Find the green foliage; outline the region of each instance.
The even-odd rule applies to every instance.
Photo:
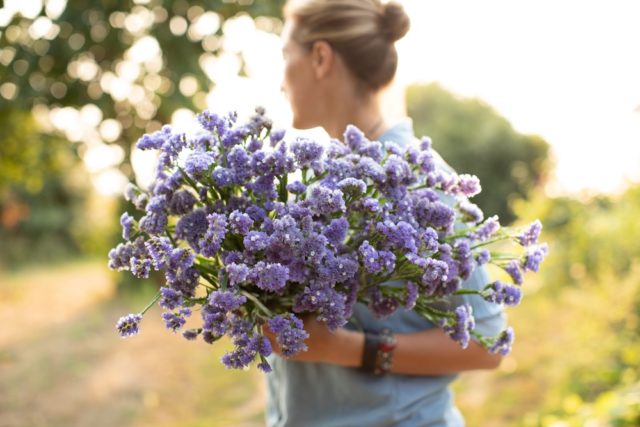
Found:
[[[548,170],[548,145],[541,137],[521,134],[513,129],[507,120],[500,116],[487,105],[476,99],[461,99],[436,84],[412,85],[407,90],[407,104],[409,116],[413,118],[416,134],[420,136],[427,135],[433,139],[434,148],[460,173],[470,173],[479,176],[484,191],[474,199],[487,215],[498,214],[503,223],[511,223],[515,217],[509,202],[514,199],[526,198],[531,191],[543,183]]]
[[[214,58],[223,51],[223,26],[212,27],[213,34],[197,35],[185,30],[207,12],[214,12],[221,22],[242,12],[253,17],[264,16],[261,25],[269,30],[278,30],[280,23],[279,17],[285,0],[244,1],[234,0],[185,1],[152,0],[144,4],[134,4],[129,0],[112,0],[99,2],[68,2],[60,17],[43,8],[36,20],[16,15],[5,28],[0,27],[0,79],[5,85],[4,93],[0,93],[0,107],[30,111],[35,105],[80,107],[92,103],[102,111],[104,119],[112,118],[120,121],[123,131],[118,141],[128,155],[131,141],[135,141],[143,131],[151,131],[170,121],[171,114],[178,108],[203,109],[205,95],[215,83],[202,67],[202,60]],[[145,37],[158,42],[160,54],[134,65],[138,58],[132,58],[129,51],[137,42]],[[122,72],[132,74],[131,88],[125,93],[118,94],[110,82],[116,76],[121,76]],[[178,88],[180,80],[187,75],[196,80],[199,89],[194,93],[183,94]],[[34,34],[32,23],[39,18],[46,20],[50,18],[53,26],[47,34]],[[131,169],[126,158],[121,169],[131,179]],[[127,96],[134,90],[140,95],[133,100]],[[242,63],[242,54],[233,53]],[[148,44],[144,50],[153,50],[153,46]]]
[[[77,253],[81,246],[82,236],[74,235],[78,228],[74,227],[83,215],[83,208],[87,195],[87,177],[83,172],[78,155],[67,142],[57,137],[39,132],[32,119],[30,114],[6,109],[0,116],[0,207],[0,241],[9,243],[0,246],[0,265],[13,267],[22,262],[35,262],[58,259],[64,256]]]
[[[637,223],[637,213],[640,209],[640,185],[635,185],[620,196],[596,198],[582,201],[566,197],[550,198],[539,195],[515,205],[515,212],[524,222],[539,217],[545,226],[541,239],[550,243],[550,252],[539,275],[530,278],[523,289],[525,296],[521,305],[508,314],[517,336],[513,354],[506,359],[502,368],[483,387],[491,389],[489,400],[463,405],[463,410],[474,426],[489,425],[489,420],[500,419],[503,426],[581,426],[585,425],[630,426],[640,425],[640,343],[637,338],[640,324],[640,227]],[[472,383],[463,382],[460,386],[463,401],[466,393],[473,394]]]

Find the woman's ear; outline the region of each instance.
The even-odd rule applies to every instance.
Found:
[[[334,64],[335,54],[330,44],[323,40],[313,42],[311,54],[312,58],[312,66],[314,70],[315,77],[318,79],[322,79],[328,75]]]

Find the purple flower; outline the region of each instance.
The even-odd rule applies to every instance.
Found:
[[[454,317],[443,325],[443,329],[451,338],[459,343],[463,349],[468,346],[470,339],[470,333],[475,327],[475,321],[472,314],[472,307],[467,304],[456,307],[454,313]]]
[[[376,249],[370,245],[368,241],[365,240],[360,246],[358,250],[366,271],[370,273],[377,273],[381,271],[382,267],[379,261],[379,255]]]
[[[294,182],[288,184],[287,186],[287,190],[292,193],[295,194],[301,194],[305,192],[306,191],[306,187],[302,182],[298,181],[294,181]]]
[[[288,314],[286,315],[277,315],[268,321],[268,325],[271,330],[276,336],[276,340],[284,356],[292,356],[302,351],[306,351],[307,347],[304,342],[310,335],[304,330],[304,326],[301,320],[297,318],[294,314]]]
[[[384,168],[386,175],[386,181],[390,186],[408,185],[416,181],[409,164],[399,156],[391,154],[385,163]]]
[[[267,263],[260,261],[252,268],[249,274],[249,280],[253,281],[257,287],[265,291],[272,292],[281,292],[285,286],[288,279],[289,269],[281,264],[275,263]]]
[[[143,150],[147,150],[154,149],[159,150],[165,142],[165,138],[169,136],[168,132],[169,128],[164,128],[160,131],[157,131],[151,134],[145,134],[138,140],[136,144],[136,148]]]
[[[164,321],[167,328],[172,330],[175,334],[187,322],[185,318],[191,315],[191,310],[187,308],[183,308],[177,312],[167,312],[163,313],[162,317]]]
[[[430,150],[432,146],[432,142],[431,138],[427,136],[424,136],[421,138],[420,145],[421,150],[425,151]]]
[[[244,237],[243,242],[245,249],[252,252],[256,252],[265,249],[268,245],[268,236],[265,232],[251,231]]]
[[[116,324],[116,328],[121,337],[125,338],[131,336],[135,335],[139,333],[139,324],[142,319],[142,314],[128,314],[128,315],[121,317]]]
[[[323,146],[317,142],[310,139],[298,137],[291,145],[291,150],[294,155],[299,168],[305,168],[313,162],[321,159],[324,150]]]
[[[530,225],[526,230],[516,237],[518,241],[522,246],[530,246],[536,243],[540,235],[542,228],[541,221],[537,220],[530,224]]]
[[[209,294],[206,305],[204,304],[201,312],[203,320],[203,331],[205,331],[203,337],[207,342],[211,342],[215,341],[215,337],[219,337],[225,334],[232,326],[227,315],[236,310],[246,302],[247,298],[243,295],[239,295],[232,291],[215,290]]]
[[[429,151],[422,150],[417,156],[415,163],[419,166],[422,173],[427,174],[434,172],[436,170],[436,166],[433,154]]]
[[[311,206],[318,214],[325,214],[329,215],[338,212],[344,212],[346,209],[342,191],[338,190],[333,190],[325,186],[318,185],[320,186],[314,186],[308,199]]]
[[[486,249],[481,249],[475,258],[478,265],[488,264],[487,263],[491,261],[491,256],[490,252]]]
[[[467,236],[473,240],[484,241],[488,239],[497,232],[500,228],[500,226],[497,215],[494,215],[486,220],[475,232],[468,233],[470,234]]]
[[[361,149],[368,141],[365,136],[363,132],[354,125],[347,125],[344,135],[344,139],[348,147],[353,151],[357,151]]]
[[[378,200],[374,198],[366,198],[362,200],[362,205],[365,210],[370,213],[376,213],[380,210],[380,206]]]
[[[227,120],[223,117],[206,110],[201,113],[197,115],[197,119],[203,128],[209,131],[217,131],[218,135],[222,135],[226,130],[227,126]]]
[[[488,287],[486,291],[483,292],[484,299],[490,302],[498,304],[505,304],[511,306],[517,305],[521,300],[522,295],[519,287],[507,284],[497,280]]]
[[[148,278],[151,269],[152,263],[151,259],[146,256],[138,257],[134,256],[130,258],[130,270],[133,275],[138,278],[144,279]]]
[[[461,202],[458,206],[462,215],[462,221],[467,222],[471,222],[476,224],[481,222],[484,216],[482,210],[476,205],[466,200]]]
[[[481,192],[481,188],[479,180],[476,176],[466,174],[462,174],[458,176],[457,186],[454,191],[454,192],[469,198]]]
[[[169,204],[169,210],[172,214],[177,215],[184,215],[190,212],[193,208],[197,201],[197,198],[188,190],[179,190],[174,193],[171,198]]]
[[[386,175],[385,171],[381,165],[377,162],[369,157],[361,157],[355,169],[355,173],[360,179],[364,179],[368,178],[374,181],[375,183],[380,184],[384,183],[386,180]]]
[[[232,169],[216,166],[212,173],[212,179],[217,187],[224,188],[233,185],[235,181],[235,176]]]
[[[519,265],[515,260],[511,260],[505,267],[504,265],[504,269],[510,276],[515,284],[521,285],[523,282],[523,274],[520,269]]]
[[[379,257],[378,262],[385,272],[390,273],[395,269],[395,265],[396,257],[391,251],[381,250],[377,252]]]
[[[236,210],[235,210],[230,214],[229,219],[231,232],[235,234],[245,235],[248,233],[254,222],[248,214],[242,213]]]
[[[339,245],[343,242],[346,237],[349,225],[348,221],[344,217],[340,217],[342,218],[333,219],[326,228],[323,232],[323,234],[331,244],[337,247]]]
[[[428,257],[425,262],[424,272],[421,279],[421,283],[425,288],[427,295],[432,295],[436,293],[440,285],[448,280],[449,266],[446,262]]]
[[[415,209],[416,215],[416,219],[422,227],[431,227],[437,230],[450,230],[454,223],[455,219],[455,211],[451,208],[440,201],[432,202],[426,199],[420,199],[416,205]]]
[[[147,251],[150,256],[154,266],[155,270],[159,270],[165,268],[168,254],[170,253],[173,248],[169,239],[163,237],[161,238],[153,237],[144,243]]]
[[[402,249],[411,252],[416,252],[417,249],[415,240],[416,234],[416,230],[408,223],[404,221],[400,221],[396,224],[389,220],[382,222],[378,222],[376,225],[376,230],[385,236],[388,242],[392,247]]]
[[[120,223],[123,229],[122,231],[122,235],[125,240],[130,240],[135,224],[134,218],[125,211],[120,218]]]
[[[245,181],[251,177],[252,173],[250,165],[251,161],[251,157],[247,153],[241,146],[234,146],[231,150],[227,156],[228,165],[233,171],[235,178],[241,182]]]
[[[188,340],[191,341],[196,339],[201,332],[201,329],[188,329],[183,332],[183,337]]]
[[[394,313],[400,306],[400,302],[395,298],[390,296],[386,296],[381,292],[380,288],[371,288],[370,295],[370,302],[369,306],[374,315],[378,319],[382,319]]]
[[[187,174],[193,179],[197,179],[203,176],[215,162],[215,157],[212,152],[194,151],[186,158],[184,165],[184,169]]]
[[[269,136],[270,138],[270,142],[273,146],[282,140],[283,140],[286,133],[286,130],[282,129],[276,129],[271,132]]]
[[[492,353],[499,353],[504,356],[508,355],[510,353],[512,345],[514,341],[514,333],[513,328],[509,327],[505,330],[499,335],[492,346],[490,346],[488,350]]]
[[[207,257],[212,257],[216,255],[220,249],[227,230],[227,220],[226,216],[222,214],[213,213],[206,216],[209,224],[206,233],[199,243],[201,253]]]
[[[183,300],[182,293],[171,288],[165,287],[160,288],[161,297],[159,301],[159,305],[163,308],[169,310],[173,310],[182,305],[184,301]]]
[[[545,257],[548,253],[548,247],[546,243],[543,244],[531,246],[528,249],[523,264],[522,264],[524,271],[532,271],[537,272],[541,263]]]
[[[407,281],[405,287],[406,292],[404,304],[405,309],[409,310],[413,309],[415,305],[419,295],[419,288],[417,284],[411,281]]]
[[[141,230],[151,235],[159,235],[164,234],[166,227],[168,223],[168,218],[167,213],[161,212],[159,213],[149,213],[144,216],[140,219],[139,226]]]
[[[360,155],[368,157],[372,159],[377,162],[381,161],[383,157],[383,152],[381,143],[377,141],[373,141],[369,142],[366,142],[357,150]]]
[[[351,177],[347,177],[337,183],[337,187],[345,194],[350,196],[355,197],[359,196],[365,193],[367,189],[366,183],[362,180]]]
[[[225,266],[229,279],[229,285],[232,286],[238,285],[246,280],[250,272],[249,266],[241,263],[231,263]]]
[[[199,250],[200,239],[202,238],[208,227],[207,214],[204,209],[197,209],[192,212],[183,216],[176,224],[175,233],[177,238],[180,239],[186,240],[194,250]]]

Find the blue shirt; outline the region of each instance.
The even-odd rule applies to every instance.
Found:
[[[413,427],[424,426],[443,427],[464,426],[463,418],[455,406],[449,385],[457,375],[417,376],[392,374],[377,376],[356,369],[321,363],[290,361],[273,354],[269,359],[273,372],[266,375],[268,398],[266,412],[266,422],[269,427],[381,427],[392,426]],[[414,312],[402,309],[385,319],[376,319],[371,311],[364,305],[359,303],[354,306],[354,316],[359,326],[366,330],[380,330],[387,327],[397,333],[411,333],[436,327],[430,322]],[[456,304],[467,303],[472,306],[476,324],[476,332],[490,336],[498,335],[504,325],[504,315],[500,306],[486,302],[476,295],[457,296]],[[416,143],[411,123],[408,119],[390,129],[381,136],[380,142],[393,141],[401,145]],[[465,288],[480,289],[490,281],[485,268],[476,268],[471,276],[464,284]],[[451,170],[448,165],[439,158],[438,167]],[[354,325],[350,323],[345,327],[355,329]]]

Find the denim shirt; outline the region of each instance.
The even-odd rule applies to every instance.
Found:
[[[266,424],[270,427],[378,427],[395,426],[410,427],[427,426],[450,427],[464,426],[463,418],[455,406],[449,385],[457,375],[443,375],[421,376],[390,374],[378,376],[355,369],[322,363],[313,363],[287,360],[274,354],[268,358],[274,371],[266,375],[267,391]],[[410,333],[426,330],[436,326],[413,311],[400,309],[386,319],[376,319],[367,306],[359,303],[354,306],[353,315],[357,324],[366,330],[380,330],[387,327],[396,333]],[[504,315],[501,306],[488,303],[475,295],[457,296],[456,304],[467,303],[472,306],[476,324],[476,331],[487,336],[496,336],[504,326]],[[416,140],[413,133],[411,121],[407,120],[391,128],[379,138],[381,142],[392,141],[400,145],[415,144]],[[490,281],[485,268],[476,268],[470,278],[462,285],[466,288],[481,289]],[[445,162],[438,158],[438,167],[451,170]],[[355,324],[347,323],[346,328],[355,329]]]

